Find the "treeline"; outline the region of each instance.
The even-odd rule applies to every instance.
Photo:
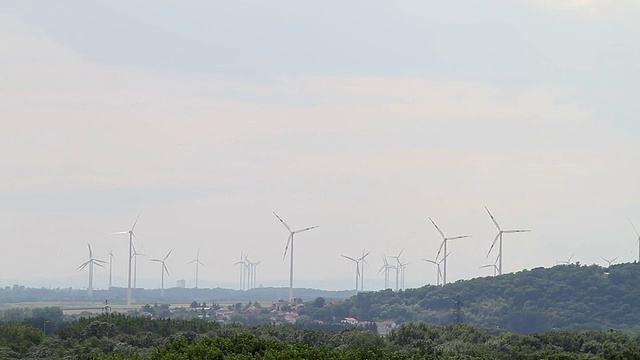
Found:
[[[41,329],[26,323],[0,322],[0,359],[60,359],[64,358],[95,359],[450,359],[604,359],[611,360],[640,358],[640,337],[617,331],[556,331],[526,335],[520,335],[504,331],[480,329],[467,324],[451,324],[443,327],[424,323],[406,323],[382,337],[371,331],[353,327],[337,332],[322,331],[286,326],[267,325],[252,327],[233,325],[223,326],[215,322],[171,320],[161,320],[120,315],[104,315],[93,318],[83,318],[70,324],[56,334],[45,336]]]
[[[193,300],[204,301],[273,301],[279,298],[288,299],[288,288],[270,287],[264,287],[244,291],[221,288],[167,288],[162,298],[159,289],[132,289],[134,298],[140,303],[168,302],[173,303],[189,302]],[[110,290],[104,290],[94,289],[92,298],[88,298],[86,290],[67,288],[48,289],[44,288],[30,288],[20,285],[0,287],[0,302],[7,303],[46,301],[93,301],[102,302],[106,300],[112,303],[127,301],[127,288],[114,287]],[[354,291],[333,291],[303,288],[299,288],[295,290],[296,296],[306,300],[321,297],[328,299],[345,299],[352,295]]]
[[[636,330],[640,323],[640,263],[627,263],[613,266],[607,269],[597,266],[561,265],[550,268],[538,268],[500,276],[479,278],[453,283],[438,287],[429,286],[397,292],[389,290],[360,294],[326,308],[307,307],[302,313],[315,320],[329,321],[336,318],[353,317],[361,321],[375,321],[394,320],[398,323],[420,321],[440,325],[452,324],[454,302],[458,296],[462,302],[463,322],[484,328],[501,329],[522,334],[559,329],[590,330],[625,329]]]

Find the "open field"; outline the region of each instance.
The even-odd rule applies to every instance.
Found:
[[[26,302],[0,303],[0,310],[7,310],[13,308],[31,308],[56,307],[60,307],[65,315],[77,315],[86,312],[98,314],[102,312],[104,302],[46,302]],[[112,312],[121,313],[125,313],[131,310],[138,310],[147,303],[135,303],[130,306],[126,305],[126,303],[109,303]],[[239,302],[246,303],[246,301],[222,301],[217,303],[221,306],[226,306],[235,304]],[[182,307],[189,307],[191,303],[170,303],[171,308]],[[264,307],[271,307],[271,302],[267,301],[259,301],[260,305]],[[211,305],[209,302],[207,305]]]

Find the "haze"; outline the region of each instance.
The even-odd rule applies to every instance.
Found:
[[[101,260],[114,251],[114,286],[126,286],[127,237],[109,233],[128,230],[142,209],[136,230],[138,251],[157,258],[174,249],[167,263],[171,275],[164,281],[172,287],[179,278],[194,286],[194,267],[188,264],[200,249],[200,286],[239,287],[239,269],[233,266],[243,250],[260,263],[256,282],[265,286],[288,286],[288,262],[281,260],[288,234],[271,212],[275,211],[294,228],[321,226],[296,238],[295,287],[353,289],[353,264],[340,256],[372,251],[365,272],[365,290],[382,288],[382,254],[396,254],[404,248],[407,287],[435,284],[436,268],[420,259],[434,257],[442,240],[427,218],[432,217],[447,235],[470,234],[474,237],[449,242],[448,281],[491,275],[490,269],[481,269],[496,231],[483,206],[487,206],[504,228],[531,228],[532,233],[505,235],[504,272],[553,265],[575,253],[574,260],[585,264],[602,263],[601,256],[627,262],[638,260],[638,243],[626,216],[640,224],[639,67],[640,3],[633,1],[427,1],[304,1],[162,2],[0,1],[0,210],[0,284],[86,288],[86,274],[75,269],[87,259],[87,241]],[[150,288],[160,287],[160,267],[139,257],[138,285]],[[96,268],[95,288],[107,287],[108,271]]]

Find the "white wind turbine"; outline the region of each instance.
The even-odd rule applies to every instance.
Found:
[[[498,233],[495,238],[487,254],[487,258],[488,258],[496,243],[499,239],[499,251],[498,258],[499,256],[498,273],[500,276],[503,272],[503,234],[507,233],[511,233],[530,232],[530,230],[516,229],[518,230],[502,230],[498,223],[493,216],[487,207],[485,208],[494,224],[498,230]]]
[[[437,260],[437,256],[434,260],[424,259],[423,260],[425,261],[433,264],[437,266],[437,281],[436,286],[440,286],[440,280],[443,279],[443,276],[440,265],[442,264],[449,255],[451,253],[447,253],[443,258],[444,259]]]
[[[317,228],[318,226],[309,227],[294,231],[274,212],[274,214],[290,233],[285,250],[283,256],[283,260],[285,259],[287,251],[289,247],[289,243],[291,245],[290,256],[290,274],[289,295],[289,301],[292,302],[293,300],[293,273],[294,251],[294,235],[298,233],[303,232]]]
[[[362,256],[357,260],[360,261],[362,263],[360,275],[360,291],[364,291],[364,264],[368,264],[367,260],[366,262],[366,257],[372,252],[370,251],[365,254],[365,249],[363,249]]]
[[[109,290],[111,290],[112,286],[112,265],[113,259],[114,257],[112,252],[109,252]]]
[[[343,257],[355,263],[356,267],[355,282],[355,289],[356,293],[358,293],[359,287],[360,267],[360,263],[359,260],[356,259],[345,255],[340,255]]]
[[[404,249],[402,249],[397,256],[388,256],[396,260],[395,271],[396,269],[396,276],[395,291],[399,291],[400,279],[400,273],[402,270],[402,264],[400,260],[400,257]]]
[[[568,260],[561,261],[557,261],[557,264],[561,264],[570,265],[573,257],[574,257],[574,254],[572,254],[568,259]]]
[[[87,243],[89,252],[89,259],[78,267],[78,270],[83,270],[88,264],[89,272],[88,293],[88,297],[91,298],[93,294],[93,276],[94,270],[93,266],[96,265],[100,267],[105,267],[101,264],[106,262],[93,257],[92,249],[89,243]]]
[[[131,229],[127,231],[117,232],[111,234],[129,234],[129,240],[128,275],[127,299],[127,305],[130,306],[132,302],[131,282],[132,280],[132,264],[133,242],[133,238],[135,237],[134,230],[135,227],[142,212],[140,212],[133,225]]]
[[[628,218],[628,219],[635,232],[636,232],[638,245],[639,247],[638,258],[638,262],[640,262],[640,234],[629,217]]]
[[[199,266],[200,265],[204,266],[204,264],[199,260],[199,256],[200,250],[198,249],[196,258],[188,263],[192,264],[190,263],[195,263],[195,287],[197,290],[198,286]]]
[[[234,267],[236,265],[240,265],[240,290],[246,290],[245,287],[245,270],[247,266],[244,259],[244,255],[241,251],[240,257],[240,261],[234,263]]]
[[[137,287],[137,257],[140,256],[145,256],[145,254],[139,253],[137,251],[135,247],[135,244],[133,244],[133,253],[132,255],[134,259],[134,263],[133,267],[134,269],[133,282],[133,288],[136,289]]]
[[[446,237],[444,234],[436,224],[430,217],[429,219],[432,223],[443,239],[437,254],[436,257],[436,261],[439,257],[440,253],[444,250],[443,254],[447,254],[447,244],[449,240],[454,240],[458,239],[471,237],[471,235],[466,235],[450,237]],[[443,265],[443,284],[447,284],[447,263],[445,255]]]
[[[603,257],[600,258],[602,259],[606,262],[607,262],[609,268],[612,264],[612,263],[618,259],[618,257],[616,257],[611,260],[609,260]]]
[[[172,248],[162,260],[158,259],[150,259],[150,261],[157,262],[161,263],[161,298],[165,297],[164,296],[164,279],[165,271],[168,276],[169,274],[168,269],[166,266],[165,262],[172,252]]]
[[[378,274],[384,271],[385,286],[385,290],[390,288],[389,283],[390,283],[389,270],[397,268],[395,266],[388,263],[387,258],[385,254],[383,254],[383,265],[379,271]]]
[[[401,290],[405,290],[405,267],[411,263],[403,263],[399,262],[400,270],[400,275],[401,281],[400,288]]]

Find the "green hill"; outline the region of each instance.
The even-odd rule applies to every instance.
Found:
[[[444,286],[429,286],[397,292],[389,290],[361,293],[326,309],[309,309],[307,315],[321,320],[330,316],[338,318],[353,317],[361,321],[379,321],[391,319],[397,322],[420,321],[441,325],[452,324],[454,303],[458,295],[462,303],[462,321],[480,327],[506,330],[523,334],[558,329],[603,329],[632,330],[640,327],[640,263],[627,263],[604,268],[599,266],[561,265],[550,268],[537,268],[500,276],[479,278],[448,284]]]

